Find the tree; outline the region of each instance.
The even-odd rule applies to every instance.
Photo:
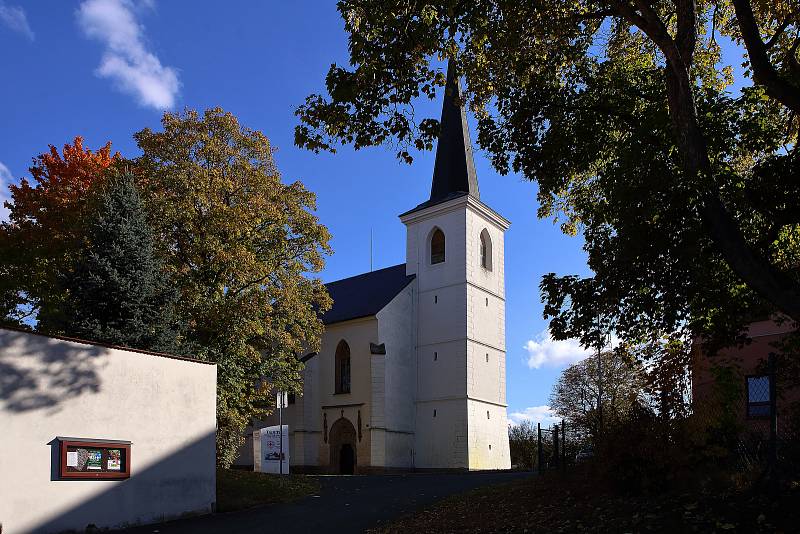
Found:
[[[531,3],[499,0],[419,3],[394,0],[341,1],[338,5],[350,37],[350,68],[332,65],[326,80],[329,96],[311,95],[298,110],[297,144],[313,150],[332,150],[339,140],[358,148],[392,141],[400,146],[398,156],[410,160],[410,150],[431,148],[439,123],[414,115],[414,99],[435,96],[445,77],[431,59],[453,57],[467,81],[466,98],[478,118],[478,141],[500,173],[516,171],[538,184],[539,216],[557,219],[566,233],[583,232],[593,278],[547,275],[541,285],[554,338],[578,337],[586,346],[595,346],[603,331],[616,330],[622,337],[639,342],[656,332],[676,332],[687,326],[721,345],[736,339],[757,308],[780,312],[800,321],[800,280],[796,266],[800,260],[800,157],[797,146],[800,76],[798,52],[799,11],[786,1],[738,0],[543,0]],[[720,64],[720,35],[745,45],[755,84],[734,95],[725,90],[734,80],[732,68]]]
[[[527,469],[534,469],[537,453],[537,428],[530,420],[523,420],[517,425],[509,425],[509,441],[511,462],[512,466]]]
[[[645,376],[641,365],[636,362],[627,351],[619,349],[600,353],[600,357],[592,356],[565,369],[553,387],[550,400],[550,407],[558,414],[568,420],[572,428],[587,434],[596,440],[609,430],[625,422],[636,409],[645,405],[647,401],[645,394]]]
[[[318,314],[330,308],[330,299],[321,281],[306,275],[322,270],[324,254],[330,253],[328,232],[313,213],[316,197],[299,182],[284,184],[274,162],[272,145],[262,133],[241,126],[233,115],[215,107],[202,114],[189,110],[183,113],[166,113],[162,120],[163,131],[141,130],[134,136],[143,154],[136,162],[137,178],[168,270],[180,292],[178,313],[188,323],[187,337],[199,346],[197,356],[218,363],[217,451],[219,464],[229,466],[243,440],[243,429],[252,417],[263,417],[275,403],[268,385],[284,390],[299,390],[302,364],[297,357],[318,346],[323,327]]]
[[[152,232],[147,222],[147,215],[131,176],[125,175],[108,182],[96,208],[89,219],[86,231],[86,241],[71,271],[62,275],[63,281],[60,285],[66,291],[64,306],[66,311],[64,324],[58,329],[69,335],[89,340],[135,348],[175,353],[181,352],[177,337],[174,310],[177,296],[163,270],[161,260],[157,257]]]
[[[60,277],[70,270],[76,255],[82,246],[87,215],[91,213],[92,203],[97,192],[107,181],[106,169],[122,162],[119,154],[112,154],[110,142],[95,152],[84,147],[82,138],[78,135],[71,144],[65,144],[61,154],[51,145],[49,151],[34,158],[29,170],[35,186],[25,177],[18,185],[10,185],[11,200],[5,204],[10,210],[9,221],[0,223],[0,300],[0,312],[4,312],[3,322],[17,326],[25,319],[36,318],[39,331],[64,334],[55,326],[62,322],[63,299],[64,293],[59,284]]]

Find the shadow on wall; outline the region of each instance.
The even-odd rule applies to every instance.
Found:
[[[215,438],[211,432],[141,470],[136,467],[136,443],[132,447],[131,478],[122,480],[55,480],[50,483],[58,485],[61,491],[68,493],[73,485],[91,485],[103,488],[99,493],[48,518],[45,513],[45,503],[41,503],[42,521],[31,528],[30,533],[50,533],[68,531],[82,531],[91,525],[98,527],[122,528],[214,512],[216,503]],[[13,524],[8,522],[9,532],[17,532]]]
[[[100,389],[98,366],[102,356],[110,352],[107,348],[85,344],[74,346],[57,339],[10,330],[2,330],[4,344],[0,349],[0,410],[19,412],[48,409],[52,412],[58,411],[61,401],[86,393],[97,393]],[[13,363],[14,359],[19,363],[19,358],[12,359],[12,355],[24,356],[25,362],[24,367]]]

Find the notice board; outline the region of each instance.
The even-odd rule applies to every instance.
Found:
[[[60,452],[59,476],[63,479],[124,479],[130,477],[131,465],[131,442],[127,441],[99,439],[67,438],[58,437]]]

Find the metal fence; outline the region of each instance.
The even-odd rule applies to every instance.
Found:
[[[559,423],[543,428],[541,423],[537,424],[536,455],[533,462],[534,469],[541,473],[549,470],[562,469],[593,456],[593,451],[587,439],[579,432],[569,427],[567,421],[563,420]]]

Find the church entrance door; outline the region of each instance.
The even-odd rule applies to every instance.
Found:
[[[342,445],[340,453],[340,461],[339,472],[342,474],[353,474],[355,465],[355,456],[353,448],[350,444]]]
[[[357,437],[355,428],[351,422],[345,417],[341,417],[332,424],[329,434],[330,462],[329,464],[331,471],[343,474],[353,474],[357,465]]]

